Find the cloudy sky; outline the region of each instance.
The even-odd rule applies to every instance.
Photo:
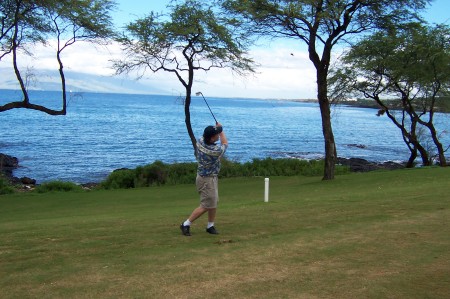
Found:
[[[305,46],[298,41],[285,41],[280,40],[252,48],[250,55],[260,66],[255,74],[245,77],[234,76],[228,69],[215,69],[206,73],[200,72],[196,73],[194,91],[202,91],[205,96],[228,97],[301,99],[315,98],[316,93],[315,82],[315,70],[308,58]],[[98,46],[94,47],[90,44],[78,43],[64,51],[63,57],[69,88],[74,91],[158,94],[177,95],[183,94],[183,88],[181,84],[173,74],[161,72],[156,74],[149,72],[142,79],[138,80],[133,76],[114,76],[110,60],[121,56],[120,46],[113,44],[106,47]],[[31,59],[23,60],[21,64],[22,69],[31,69],[36,79],[35,88],[54,90],[60,88],[57,79],[57,65],[51,48],[36,46],[33,50],[35,56]],[[118,28],[131,21],[151,11],[162,12],[166,11],[165,6],[171,1],[125,0],[117,0],[118,6],[113,15],[114,22]],[[449,23],[450,0],[435,0],[424,16],[432,23]],[[18,87],[8,59],[3,59],[0,63],[0,89],[14,89]]]

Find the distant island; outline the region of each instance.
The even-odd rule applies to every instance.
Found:
[[[349,99],[337,101],[332,101],[331,104],[334,105],[341,105],[354,107],[378,109],[382,108],[373,100],[369,99],[357,99],[349,98]],[[447,98],[438,99],[441,105],[436,105],[436,112],[446,113],[450,113],[450,100]],[[292,99],[288,101],[308,103],[318,103],[318,99]],[[401,109],[399,100],[392,99],[391,102],[390,109],[397,110]],[[389,102],[389,100],[384,100],[385,102]]]

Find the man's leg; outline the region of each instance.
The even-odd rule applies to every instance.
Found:
[[[206,231],[211,234],[218,234],[218,233],[214,226],[214,222],[216,214],[216,208],[212,208],[208,210],[208,223]]]
[[[193,222],[197,219],[207,211],[207,209],[200,206],[193,211],[188,219],[180,225],[180,229],[181,229],[183,235],[187,236],[191,236],[190,230],[190,226],[192,222]]]
[[[216,212],[217,208],[210,208],[212,209],[208,209],[208,222],[212,222],[212,224],[215,220]]]
[[[209,210],[205,208],[204,208],[200,206],[194,210],[188,219],[191,223],[193,222],[201,216],[206,212]]]

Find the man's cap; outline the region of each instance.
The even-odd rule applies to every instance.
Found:
[[[220,126],[207,126],[204,130],[203,137],[208,140],[213,136],[217,134],[220,134],[223,130],[224,129]]]

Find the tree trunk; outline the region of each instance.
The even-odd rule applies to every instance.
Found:
[[[192,129],[190,113],[190,106],[191,102],[192,88],[194,80],[194,67],[192,59],[186,53],[187,48],[184,49],[183,54],[186,59],[188,63],[189,68],[188,73],[188,78],[187,82],[183,80],[181,76],[177,73],[176,73],[180,81],[184,85],[186,92],[185,103],[185,123],[194,151],[194,155],[197,159],[197,148],[196,144],[197,144],[195,136]]]
[[[196,140],[195,135],[194,135],[191,123],[190,114],[191,94],[191,89],[186,88],[186,96],[184,105],[185,115],[185,123],[194,151],[194,156],[197,157],[197,153]]]
[[[418,151],[423,162],[421,163],[425,166],[430,166],[430,161],[428,153],[424,147],[420,143],[416,135],[417,119],[413,117],[413,115],[405,109],[402,112],[402,117],[401,122],[397,120],[395,116],[385,104],[380,100],[378,96],[370,97],[375,100],[380,106],[384,108],[385,113],[387,116],[401,131],[403,140],[410,150],[411,154],[406,166],[407,168],[411,168],[415,165],[413,163],[417,156]],[[405,125],[405,116],[409,116],[411,120],[410,130],[408,131]]]
[[[430,166],[431,164],[427,150],[417,141],[417,139],[409,134],[407,134],[402,131],[403,137],[404,142],[406,143],[409,149],[411,154],[405,167],[408,168],[413,168],[414,166],[414,162],[417,157],[419,152],[422,162],[423,166]]]
[[[60,111],[62,115],[66,115],[67,103],[67,97],[66,84],[63,64],[61,58],[60,53],[61,55],[61,50],[58,50],[57,53],[57,59],[59,66],[59,72],[61,81],[62,93],[62,107],[61,111]],[[59,40],[58,43],[59,45]]]
[[[445,152],[442,144],[439,140],[436,129],[435,128],[431,120],[427,125],[428,128],[432,137],[432,139],[437,149],[439,158],[439,165],[442,167],[446,167],[447,165],[445,154]]]
[[[327,94],[327,75],[326,71],[322,71],[319,69],[317,73],[318,99],[321,113],[322,123],[322,127],[325,144],[325,160],[324,173],[323,180],[330,180],[334,179],[335,166],[337,159],[337,153],[331,121],[331,116],[330,105]]]
[[[417,124],[418,124],[417,120],[411,112],[406,111],[406,112],[409,116],[411,120],[410,131],[408,135],[409,136],[405,136],[413,146],[419,153],[421,157],[423,166],[430,166],[431,164],[429,154],[425,147],[421,144],[417,136]],[[406,132],[406,130],[404,134],[408,133]]]
[[[414,168],[414,162],[417,157],[417,148],[413,147],[409,147],[410,149],[411,154],[409,158],[405,167],[408,168]]]
[[[14,35],[12,41],[13,64],[14,71],[18,81],[19,81],[20,87],[22,91],[24,97],[23,100],[24,105],[30,104],[29,103],[29,99],[28,92],[18,67],[17,60],[17,51],[18,45],[17,43],[19,27],[18,29],[18,22],[16,22],[14,30]],[[18,14],[18,10],[17,8],[16,14]],[[16,15],[16,19],[18,18]]]

